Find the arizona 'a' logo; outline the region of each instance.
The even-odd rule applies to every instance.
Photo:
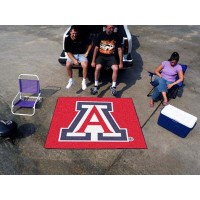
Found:
[[[112,115],[111,112],[113,112],[113,106],[112,102],[85,102],[77,101],[76,104],[76,111],[78,111],[77,115],[75,117],[71,123],[68,128],[61,128],[60,130],[60,134],[59,141],[63,142],[72,141],[76,141],[107,142],[105,141],[112,142],[128,142],[130,138],[128,138],[128,133],[127,129],[123,128],[119,128],[119,127],[116,121]]]

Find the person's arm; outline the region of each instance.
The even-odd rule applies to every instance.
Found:
[[[93,43],[90,43],[88,46],[88,47],[84,55],[86,57],[87,57],[93,45]]]
[[[122,49],[120,46],[118,49],[119,63],[119,69],[122,69],[123,67],[123,56]]]
[[[169,89],[175,85],[183,81],[184,79],[183,71],[182,70],[178,71],[178,73],[179,79],[173,83],[167,85],[169,86],[167,86],[168,88]]]
[[[96,45],[93,53],[93,56],[91,64],[92,67],[95,67],[95,62],[97,54],[99,50],[99,47],[97,46]]]
[[[156,68],[154,72],[158,77],[162,78],[162,77],[161,73],[160,73],[163,68],[163,67],[164,66],[160,65],[157,67]]]

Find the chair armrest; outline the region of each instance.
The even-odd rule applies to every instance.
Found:
[[[13,107],[16,102],[20,99],[20,92],[18,92],[16,96],[14,98],[11,104],[12,106]]]
[[[155,73],[148,71],[150,77],[153,77],[151,76],[155,75]]]
[[[152,81],[153,83],[153,77],[155,74],[155,73],[148,71],[148,73],[150,77],[150,82],[153,86]]]

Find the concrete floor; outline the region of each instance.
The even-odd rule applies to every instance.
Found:
[[[199,104],[200,96],[200,83],[199,79],[200,75],[199,65],[200,61],[200,52],[199,48],[200,38],[200,26],[129,26],[133,40],[133,48],[132,52],[134,63],[133,68],[119,73],[118,86],[120,98],[129,97],[133,99],[139,119],[148,148],[144,150],[131,149],[125,150],[48,150],[44,148],[44,145],[58,96],[90,96],[90,89],[93,83],[89,81],[89,88],[85,91],[81,91],[81,78],[78,77],[78,70],[74,70],[74,76],[76,80],[76,84],[73,89],[65,90],[67,79],[65,67],[58,63],[58,58],[62,49],[62,38],[67,26],[0,26],[0,103],[0,119],[10,119],[18,122],[20,136],[14,145],[8,141],[0,140],[0,174],[96,174],[114,174],[135,175],[142,174],[152,175],[161,174],[165,175],[172,174],[196,175],[200,174],[200,150],[199,146],[200,134],[200,127],[198,121],[196,126],[184,139],[177,136],[157,125],[157,120],[161,110],[164,107],[160,106],[153,116],[147,121],[149,117],[156,108],[157,103],[154,109],[149,108],[147,94],[151,88],[147,71],[152,70],[164,60],[168,59],[173,51],[178,51],[180,55],[180,62],[189,66],[185,76],[185,84],[182,96],[171,100],[170,104],[175,106],[195,116],[199,119],[200,115],[200,108]],[[29,73],[38,74],[40,78],[43,100],[33,117],[15,116],[10,113],[10,106],[12,101],[17,92],[17,76],[22,73]],[[109,80],[101,89],[98,97],[111,97],[110,91],[106,88],[110,85]]]

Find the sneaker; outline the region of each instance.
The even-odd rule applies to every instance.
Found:
[[[115,95],[117,94],[116,87],[111,87],[113,86],[110,87],[111,93],[113,96],[117,96]]]
[[[86,82],[84,79],[82,82],[82,90],[86,90],[87,87]]]
[[[66,89],[69,89],[74,83],[73,79],[72,81],[68,81],[68,85],[67,83]]]
[[[93,86],[95,87],[91,88],[91,94],[94,95],[98,93],[98,89],[97,86]]]

